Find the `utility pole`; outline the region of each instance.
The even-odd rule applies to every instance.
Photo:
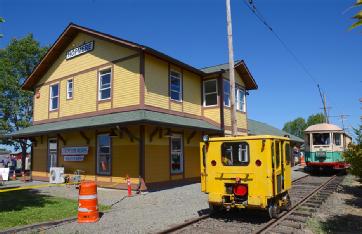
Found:
[[[236,116],[235,95],[235,86],[234,65],[233,45],[232,38],[232,24],[231,15],[230,0],[226,0],[227,25],[228,43],[229,66],[229,73],[230,93],[230,97],[231,117],[231,135],[236,137],[237,133],[237,123]]]
[[[325,119],[326,117],[326,122],[329,123],[329,119],[327,111],[326,96],[324,93],[324,102],[323,103],[324,107]]]

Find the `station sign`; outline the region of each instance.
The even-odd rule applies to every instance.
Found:
[[[61,153],[63,156],[72,155],[70,156],[79,155],[83,155],[83,156],[88,154],[89,148],[88,146],[84,146],[80,147],[62,147]]]
[[[64,161],[84,161],[84,155],[70,155],[68,156],[64,156]]]
[[[75,57],[88,52],[92,51],[94,48],[94,41],[88,41],[90,42],[85,42],[85,43],[79,46],[68,51],[67,50],[66,56],[66,60],[68,60]]]

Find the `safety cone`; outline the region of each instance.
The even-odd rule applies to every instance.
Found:
[[[304,167],[305,165],[306,167],[306,163],[304,157],[304,156],[303,154],[300,158],[300,165]]]
[[[13,172],[12,179],[15,180],[16,180],[16,176],[15,169]]]
[[[132,196],[131,183],[129,176],[127,176],[127,180],[128,192],[128,197],[131,197]]]

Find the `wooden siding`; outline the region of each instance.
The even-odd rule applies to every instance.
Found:
[[[89,37],[85,34],[79,34],[61,55],[37,84],[41,98],[34,98],[34,122],[65,117],[115,108],[120,107],[133,106],[139,104],[140,97],[139,94],[140,64],[140,58],[135,51],[98,39]],[[112,99],[108,102],[98,102],[98,71],[112,67]],[[66,51],[79,45],[85,41],[90,41],[95,40],[95,46],[93,51],[80,55],[69,60],[65,60],[65,55]],[[48,112],[49,108],[49,85],[56,82],[60,82],[59,99],[59,110],[54,112]],[[66,84],[68,79],[73,79],[73,99],[66,100]],[[112,62],[124,58],[129,58],[119,61],[112,65]]]
[[[164,61],[149,55],[145,55],[145,104],[148,105],[158,107],[165,109],[169,109],[168,86],[168,63]]]
[[[199,116],[201,116],[201,109],[202,103],[201,92],[201,86],[200,77],[190,72],[184,70],[183,73],[183,88],[184,92],[183,99],[183,111],[187,113]]]
[[[39,84],[57,79],[94,67],[98,66],[123,57],[128,56],[136,52],[124,47],[116,45],[110,42],[105,41],[101,39],[95,38],[83,33],[79,33],[75,38],[68,46],[59,57],[51,67],[40,80]],[[76,47],[86,42],[92,41],[93,39],[95,42],[93,51],[86,53],[68,60],[65,59],[67,51]]]

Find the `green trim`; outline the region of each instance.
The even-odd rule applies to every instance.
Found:
[[[117,113],[77,119],[56,122],[36,125],[25,128],[6,136],[14,138],[21,137],[38,136],[47,133],[89,128],[104,127],[109,127],[118,125],[141,124],[149,124],[179,127],[220,132],[221,129],[203,120],[190,118],[168,114],[144,110],[137,110],[135,111],[121,112]]]
[[[323,161],[321,162],[342,162],[344,161],[342,153],[344,152],[337,152],[327,151],[326,154],[326,159]],[[320,162],[320,161],[316,159],[316,152],[305,152],[305,161],[308,162]]]

